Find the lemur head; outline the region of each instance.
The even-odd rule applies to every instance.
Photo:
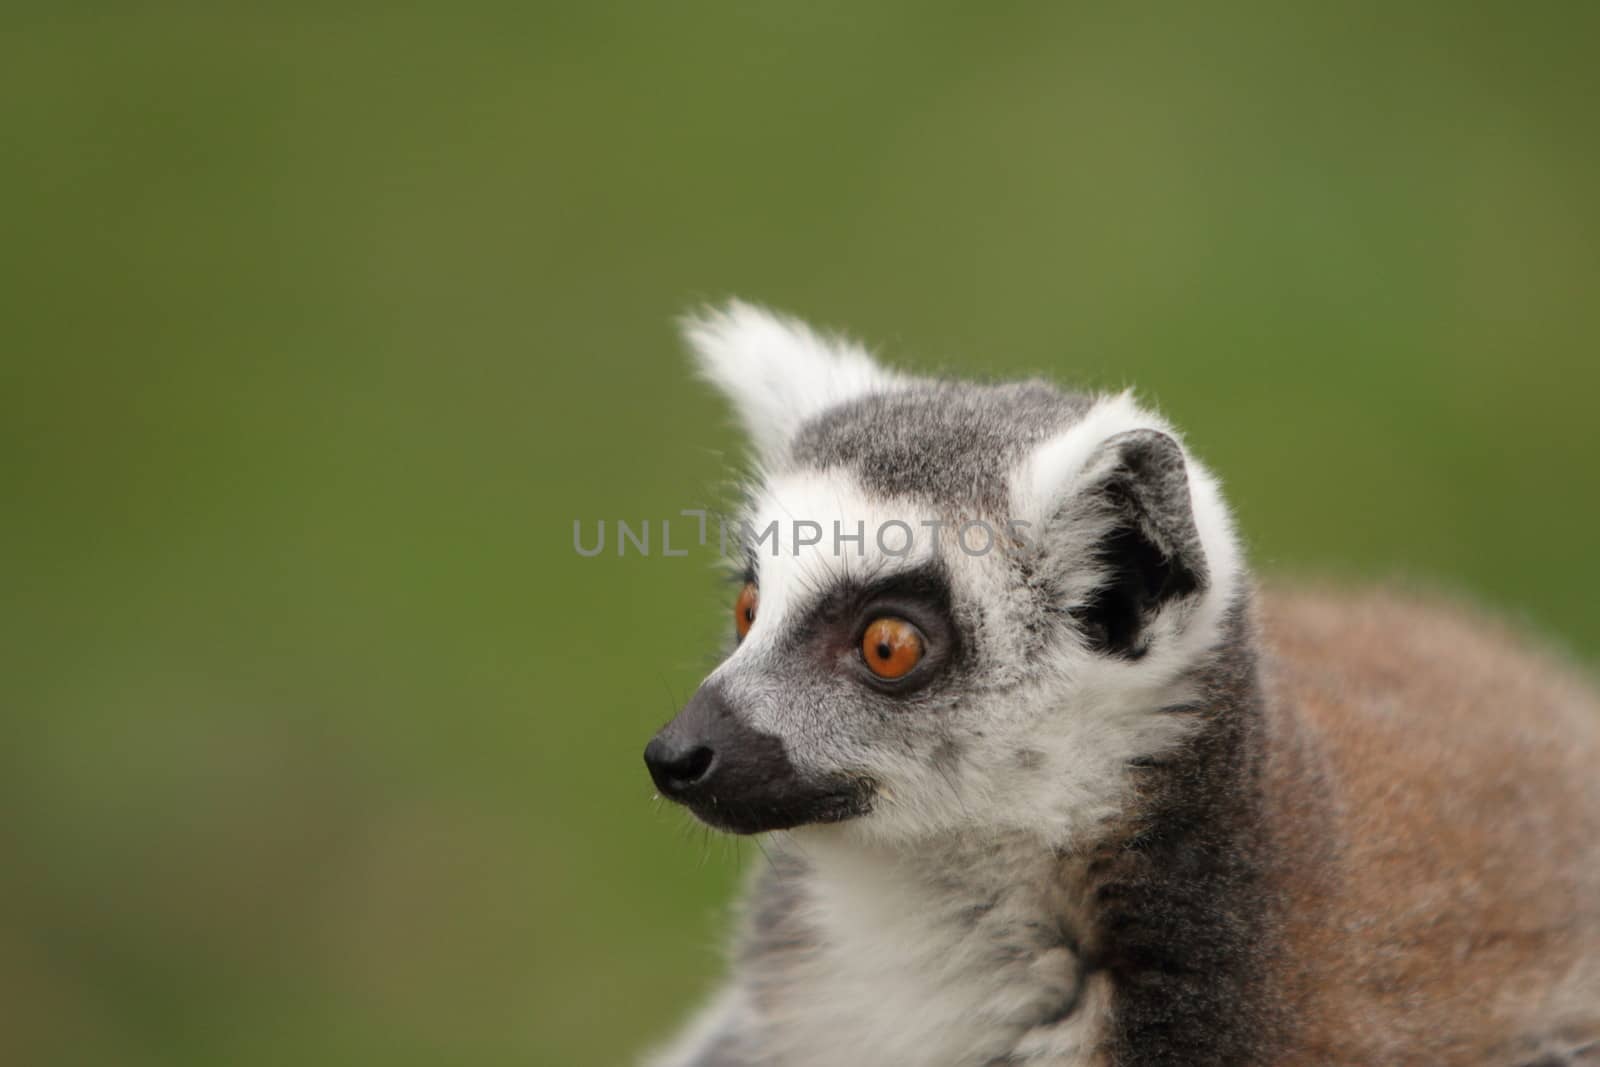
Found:
[[[1033,831],[1058,844],[1119,809],[1129,765],[1181,741],[1189,716],[1166,713],[1189,698],[1193,669],[1217,644],[1242,582],[1236,542],[1214,479],[1187,454],[1172,428],[1125,395],[1066,394],[1041,381],[993,385],[914,378],[883,368],[856,345],[737,302],[687,322],[687,336],[703,375],[728,395],[752,442],[759,469],[739,522],[742,579],[734,608],[738,644],[645,751],[658,789],[715,827],[745,833],[838,822],[842,831],[897,842],[948,831]]]

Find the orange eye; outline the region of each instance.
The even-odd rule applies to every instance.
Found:
[[[909,673],[923,659],[924,649],[921,633],[910,622],[896,617],[883,617],[872,622],[863,634],[861,652],[866,665],[876,676],[888,680],[899,679]]]
[[[756,617],[759,596],[755,583],[746,583],[739,593],[734,609],[736,633],[741,640],[747,635]]]

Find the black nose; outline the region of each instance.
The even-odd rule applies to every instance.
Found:
[[[707,777],[715,760],[715,751],[703,744],[678,744],[658,735],[645,747],[644,758],[653,780],[661,793],[674,798],[682,796]]]

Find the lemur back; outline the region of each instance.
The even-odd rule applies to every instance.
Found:
[[[1270,739],[1264,790],[1273,801],[1286,871],[1282,886],[1286,958],[1277,973],[1301,1052],[1291,1063],[1547,1064],[1600,1062],[1600,702],[1576,673],[1473,611],[1446,603],[1376,591],[1357,596],[1285,590],[1264,597]]]
[[[652,1060],[657,1065],[852,1064],[1339,1064],[1542,1065],[1600,1062],[1600,704],[1584,678],[1467,609],[1430,598],[1253,588],[1216,483],[1168,424],[1127,397],[1063,393],[1044,383],[977,385],[911,378],[882,368],[857,347],[741,304],[690,323],[702,371],[729,394],[754,443],[761,472],[745,504],[735,648],[645,753],[659,790],[721,830],[771,835],[746,896],[729,982],[684,1034]]]

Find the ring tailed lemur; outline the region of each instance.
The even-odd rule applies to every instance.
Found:
[[[747,502],[744,582],[735,612],[739,642],[644,754],[658,790],[724,831],[774,834],[749,890],[730,981],[685,1033],[652,1060],[661,1067],[770,1065],[1545,1065],[1600,1062],[1600,706],[1582,678],[1461,608],[1385,593],[1253,592],[1218,485],[1165,422],[1124,395],[1078,396],[1040,382],[982,385],[916,378],[882,368],[857,346],[742,304],[692,320],[687,334],[705,375],[729,395],[754,444],[762,473]],[[1001,544],[982,552],[977,521]]]

